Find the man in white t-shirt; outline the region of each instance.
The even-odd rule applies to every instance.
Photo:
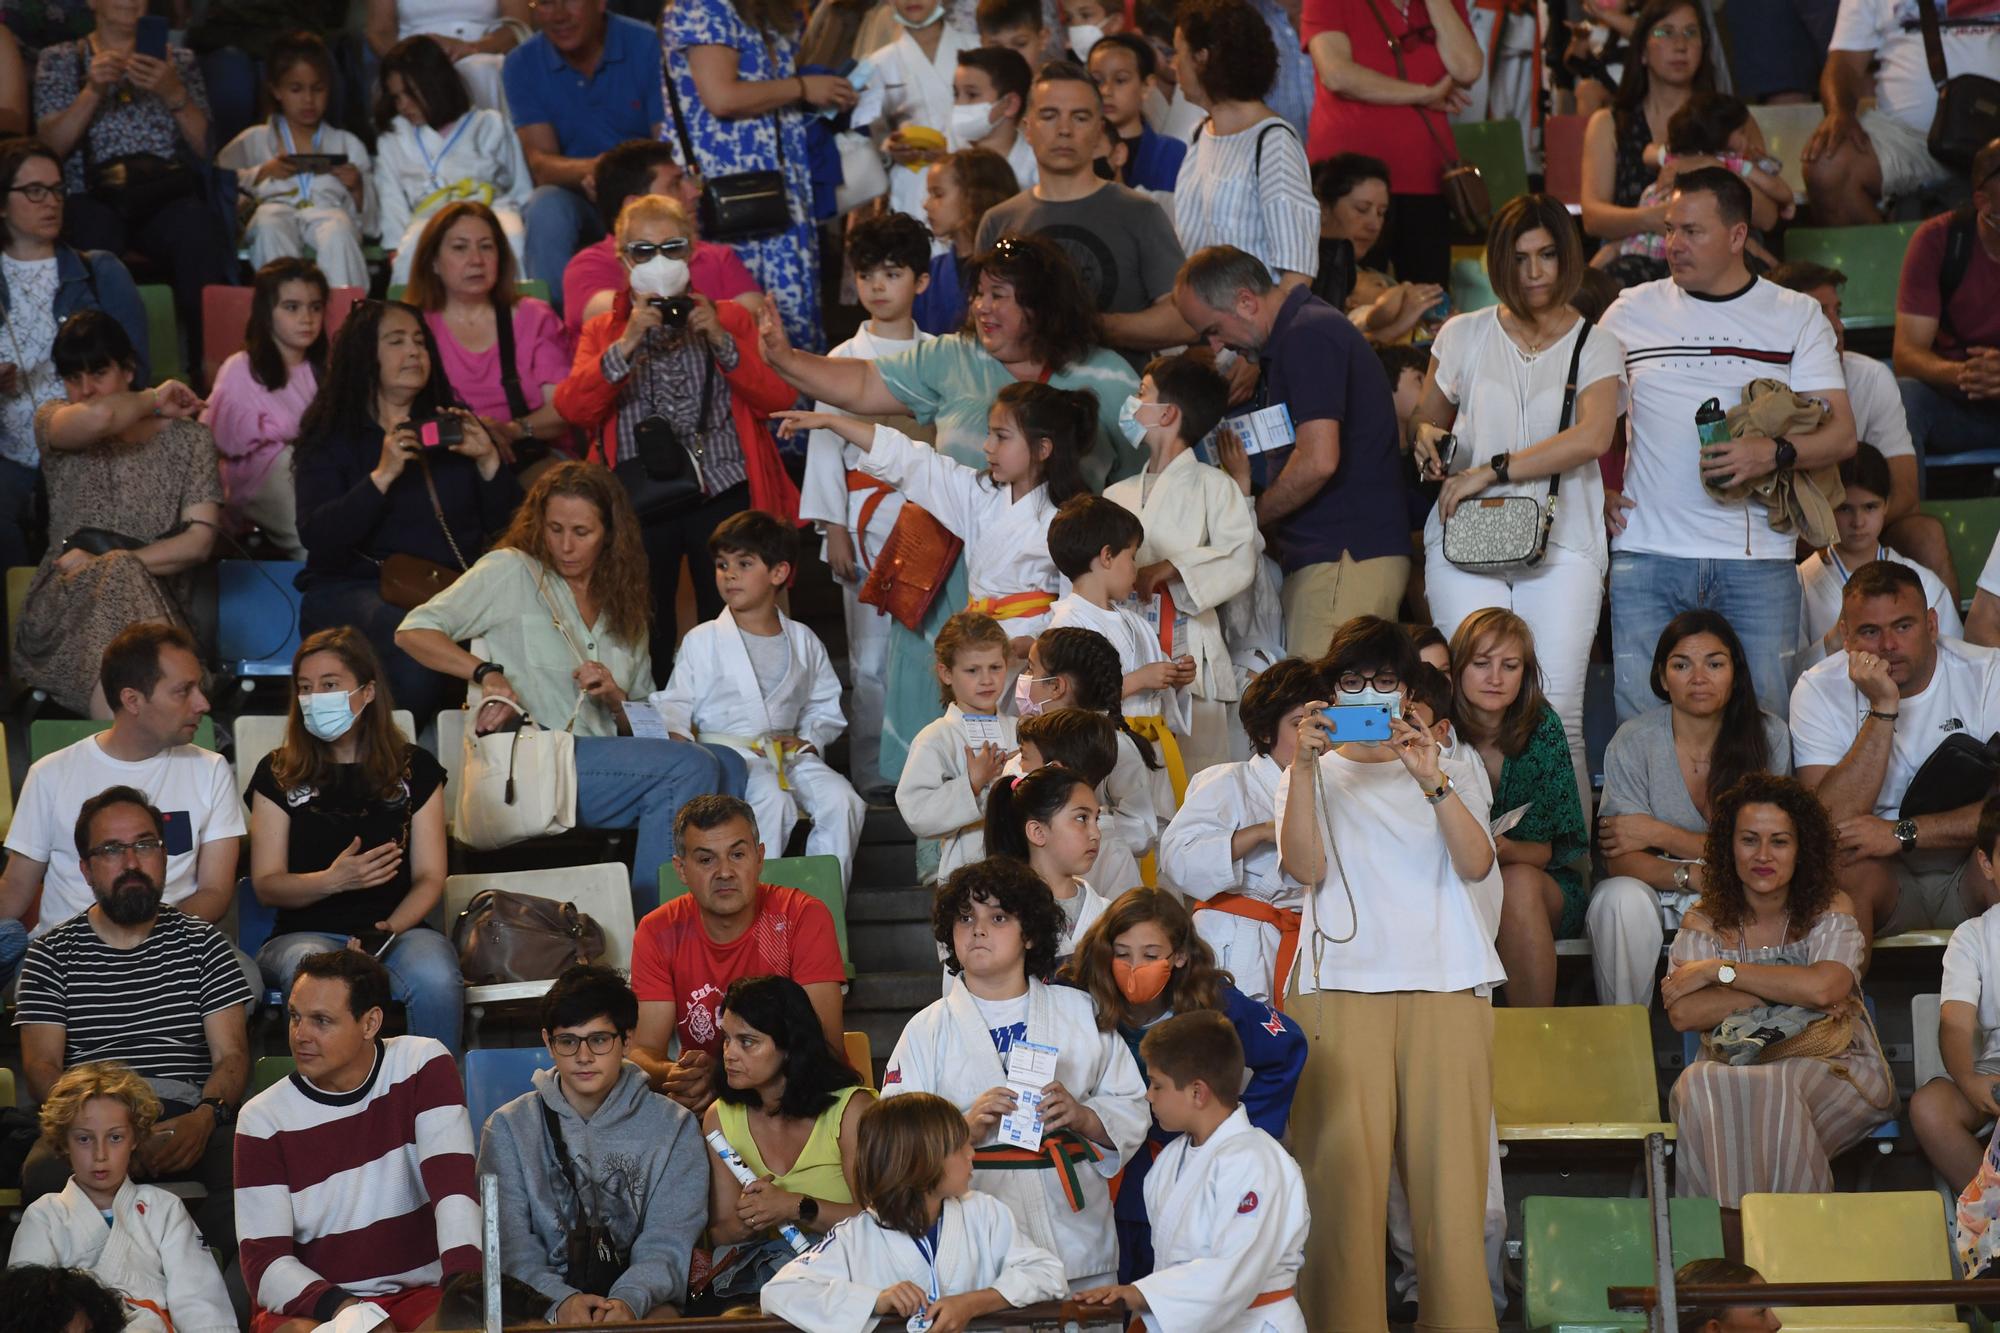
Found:
[[[1981,802],[1908,816],[1902,808],[1914,775],[1949,736],[1962,734],[1982,743],[2000,728],[2000,655],[1938,635],[1936,617],[1925,605],[1923,586],[1914,568],[1880,559],[1855,569],[1844,590],[1842,617],[1846,647],[1801,676],[1793,695],[1791,717],[1793,760],[1799,781],[1815,791],[1837,825],[1841,857],[1840,877],[1864,936],[1956,924],[1990,906],[1992,883],[1970,860]]]
[[[1937,1040],[1946,1073],[1916,1089],[1908,1103],[1912,1126],[1927,1158],[1955,1191],[1962,1191],[1976,1176],[1988,1141],[1984,1129],[2000,1116],[2000,906],[1957,926],[1944,953]],[[1981,809],[1973,856],[1978,868],[1990,881],[1994,876],[1994,856],[2000,852],[2000,796],[1989,797]]]
[[[1802,153],[1807,189],[1821,225],[1857,225],[1881,222],[1880,202],[1946,180],[1952,173],[1928,153],[1927,138],[1938,105],[1935,85],[1927,63],[1916,0],[1841,0],[1828,58],[1821,77],[1820,94],[1826,114]],[[1948,75],[2000,78],[2000,14],[1988,0],[1948,0],[1938,7],[1943,53]],[[1860,112],[1860,99],[1873,95],[1874,108]]]
[[[2000,540],[1996,540],[1978,577],[1972,604],[1965,618],[1965,637],[1968,642],[1985,647],[2000,647]]]
[[[1712,492],[1779,472],[1836,464],[1855,450],[1854,422],[1835,338],[1816,300],[1752,276],[1743,262],[1751,204],[1743,180],[1718,167],[1681,174],[1666,212],[1669,278],[1626,289],[1606,312],[1602,326],[1625,348],[1628,377],[1625,494],[1607,493],[1606,512],[1613,534],[1609,584],[1618,719],[1623,722],[1654,706],[1648,679],[1658,636],[1673,616],[1696,607],[1714,610],[1729,619],[1743,645],[1759,699],[1770,712],[1784,716],[1799,637],[1799,586],[1794,570],[1795,536],[1772,529],[1766,505],[1754,498],[1725,503]],[[1819,429],[1785,438],[1744,435],[1707,448],[1700,445],[1694,418],[1707,399],[1733,408],[1750,380],[1783,379],[1795,393],[1824,401],[1829,411]]]
[[[222,919],[233,898],[239,839],[246,833],[243,806],[228,761],[189,743],[210,705],[201,688],[204,671],[191,637],[183,629],[157,622],[128,626],[104,650],[99,679],[114,712],[110,729],[45,756],[30,768],[5,843],[9,861],[0,880],[0,919],[19,920],[39,901],[39,920],[32,933],[38,937],[90,907],[95,897],[81,873],[72,838],[76,813],[87,799],[114,786],[140,789],[163,813],[167,856],[163,901],[212,924]]]

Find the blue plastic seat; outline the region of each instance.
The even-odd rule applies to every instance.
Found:
[[[468,1109],[476,1135],[492,1113],[507,1102],[530,1090],[534,1070],[553,1068],[553,1059],[544,1046],[506,1048],[477,1048],[465,1052],[463,1067]]]
[[[254,960],[258,952],[271,937],[275,927],[275,910],[265,905],[256,897],[250,876],[239,878],[237,897],[237,942],[240,949]],[[285,1000],[284,991],[267,986],[262,999],[267,1011],[282,1012]]]
[[[299,562],[225,560],[218,563],[218,651],[226,670],[238,677],[287,676],[299,641],[299,596],[292,582],[304,567]]]

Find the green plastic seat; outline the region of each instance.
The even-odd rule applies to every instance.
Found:
[[[844,890],[838,858],[829,855],[769,858],[763,862],[762,883],[793,888],[808,893],[825,904],[833,920],[839,950],[847,977],[852,979],[855,975],[849,949]],[[689,892],[669,860],[660,866],[660,901],[662,905]]]
[[[1523,1324],[1536,1333],[1597,1333],[1644,1328],[1642,1314],[1610,1311],[1606,1288],[1615,1285],[1651,1286],[1655,1276],[1647,1199],[1531,1196],[1522,1200],[1523,1282]],[[1723,1254],[1719,1206],[1713,1198],[1673,1198],[1670,1209],[1675,1265]]]
[[[548,285],[545,280],[520,278],[515,282],[518,296],[533,297],[546,302],[550,299]],[[406,284],[391,284],[387,290],[387,299],[394,301],[401,301],[405,299]]]
[[[1848,279],[1842,291],[1842,320],[1848,329],[1890,328],[1894,326],[1897,294],[1904,255],[1917,222],[1826,228],[1795,228],[1785,233],[1784,258],[1789,262],[1813,262],[1840,270]]]
[[[291,1056],[266,1055],[258,1058],[253,1067],[250,1095],[254,1097],[287,1078],[296,1071],[296,1060]]]
[[[1944,528],[1952,561],[1959,577],[1960,586],[1969,599],[1973,584],[1982,570],[2000,532],[2000,497],[1927,501],[1920,502],[1919,510],[1938,519]]]
[[[1450,286],[1451,310],[1455,314],[1481,310],[1497,304],[1497,298],[1493,292],[1483,259],[1461,259],[1453,259]]]
[[[172,289],[167,285],[152,284],[137,287],[146,314],[150,364],[154,383],[159,384],[171,379],[186,380]]]
[[[1518,120],[1509,119],[1470,123],[1454,123],[1451,127],[1456,146],[1462,159],[1478,167],[1487,189],[1488,200],[1496,211],[1509,200],[1528,192],[1529,184],[1521,128]]]
[[[31,762],[40,760],[44,756],[108,729],[110,722],[102,720],[39,719],[32,722],[30,730],[30,748]],[[197,727],[192,744],[219,754],[213,717],[204,716]]]

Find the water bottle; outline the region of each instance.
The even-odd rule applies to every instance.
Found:
[[[1699,460],[1706,461],[1708,447],[1726,444],[1731,438],[1726,416],[1717,398],[1711,397],[1702,403],[1695,416],[1695,425],[1700,448]],[[1703,482],[1712,489],[1718,490],[1723,489],[1723,482],[1704,473]]]

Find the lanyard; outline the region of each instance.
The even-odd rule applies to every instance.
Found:
[[[942,1210],[938,1221],[933,1223],[925,1237],[915,1238],[914,1243],[929,1269],[928,1298],[927,1310],[940,1300],[941,1288],[936,1261],[936,1252],[942,1220]],[[931,1328],[931,1322],[922,1311],[907,1320],[906,1328],[914,1333],[923,1333]]]
[[[444,183],[438,175],[440,167],[474,117],[469,112],[460,118],[450,136],[444,139],[439,153],[434,157],[426,152],[422,143],[422,134],[425,127],[416,127],[415,140],[418,151],[426,166],[428,180],[433,189],[441,188]]]
[[[286,154],[293,155],[297,152],[287,118],[281,113],[272,117]],[[313,175],[309,173],[298,173],[299,206],[310,205]],[[324,127],[323,123],[314,130],[311,142],[311,149],[314,154],[320,153]]]
[[[1843,588],[1852,575],[1841,561],[1834,545],[1829,545],[1827,552],[1828,561],[1839,574]],[[1889,556],[1886,546],[1878,545],[1877,560],[1887,560]]]

